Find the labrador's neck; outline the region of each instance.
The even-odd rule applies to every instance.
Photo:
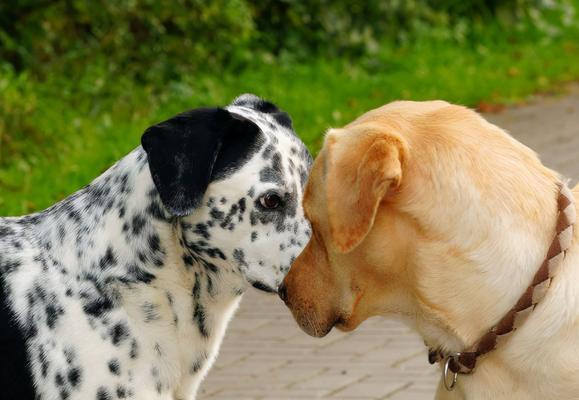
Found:
[[[438,243],[433,251],[426,251],[429,260],[418,260],[417,286],[421,292],[419,297],[424,300],[418,306],[417,328],[430,346],[452,352],[466,351],[497,323],[517,302],[529,285],[545,258],[554,236],[557,217],[556,198],[548,186],[540,196],[550,198],[549,207],[545,210],[544,201],[535,203],[537,208],[535,221],[524,221],[525,216],[515,213],[501,215],[499,208],[493,217],[491,210],[477,208],[471,212],[481,215],[465,215],[457,218],[458,224],[462,221],[477,221],[478,232],[459,226],[453,227],[454,235]]]
[[[459,377],[461,389],[464,393],[476,393],[485,398],[505,398],[503,393],[510,393],[510,399],[572,398],[577,389],[561,372],[579,369],[579,356],[574,349],[579,337],[579,230],[576,229],[574,242],[542,302],[535,308],[530,316],[507,340],[499,342],[495,350],[479,358],[474,374]],[[424,315],[418,318],[418,329],[429,346],[452,352],[459,352],[469,348],[512,307],[529,284],[536,271],[544,260],[547,249],[551,243],[546,237],[553,238],[556,215],[551,215],[552,220],[544,223],[544,231],[551,233],[540,237],[532,232],[512,234],[489,241],[478,254],[478,258],[472,257],[470,263],[457,263],[452,266],[454,271],[462,275],[438,289],[449,295],[456,306],[443,313],[431,313],[426,309]],[[441,389],[437,398],[449,398],[445,390]],[[545,381],[553,392],[544,393]],[[477,275],[463,273],[473,269]],[[495,259],[495,264],[482,261]],[[472,260],[478,260],[479,264],[472,264]],[[481,283],[475,285],[477,276]],[[470,283],[470,290],[463,289]],[[578,188],[574,188],[577,200]]]

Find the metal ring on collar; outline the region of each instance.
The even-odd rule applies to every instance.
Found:
[[[454,389],[457,382],[458,376],[458,372],[452,372],[450,369],[450,363],[452,359],[457,360],[461,353],[455,353],[449,356],[448,356],[444,364],[442,379],[446,390],[450,392]],[[452,380],[449,384],[449,376],[452,376]]]

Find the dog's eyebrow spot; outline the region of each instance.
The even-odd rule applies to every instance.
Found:
[[[278,151],[274,151],[271,157],[271,164],[263,168],[260,172],[260,181],[266,183],[270,182],[275,183],[281,186],[285,186],[284,181],[284,172],[282,164],[282,156]]]

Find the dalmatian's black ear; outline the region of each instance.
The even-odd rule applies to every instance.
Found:
[[[200,203],[210,182],[233,170],[244,160],[248,159],[259,138],[260,129],[255,123],[221,108],[203,108],[185,112],[147,129],[141,139],[142,146],[147,154],[151,175],[165,207],[175,216],[183,216],[191,213]]]

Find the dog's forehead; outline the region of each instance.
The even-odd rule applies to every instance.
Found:
[[[244,105],[230,105],[225,108],[230,112],[254,122],[266,135],[284,135],[295,136],[294,131],[290,128],[281,124],[274,118],[272,114]]]
[[[244,106],[231,105],[226,108],[232,113],[237,114],[255,123],[260,129],[266,140],[264,141],[262,153],[263,158],[267,160],[271,158],[276,159],[288,160],[291,165],[308,170],[312,163],[312,159],[311,155],[304,144],[290,127],[280,124],[275,117],[268,113],[260,111],[250,107]]]

